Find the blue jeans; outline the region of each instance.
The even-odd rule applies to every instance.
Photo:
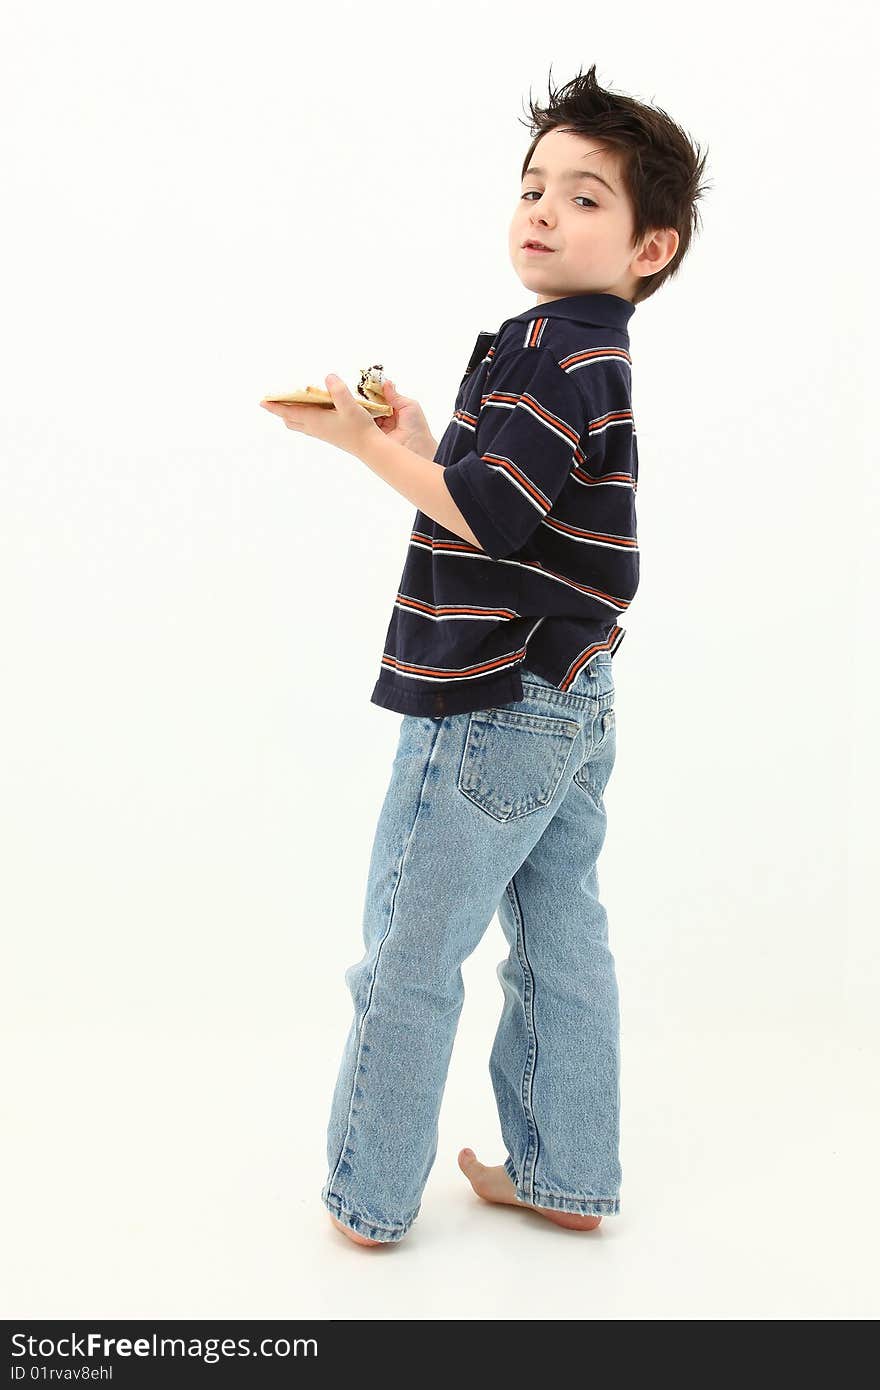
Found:
[[[463,999],[462,963],[475,950],[497,910],[510,950],[498,968],[504,1002],[489,1062],[509,1173],[520,1202],[570,1212],[613,1215],[619,1211],[619,1024],[617,983],[596,867],[607,827],[603,795],[616,756],[612,656],[601,652],[565,692],[524,669],[522,701],[438,719],[403,715],[388,788],[378,819],[368,876],[363,923],[364,955],[344,973],[355,1007],[332,1100],[327,1139],[328,1176],[320,1198],[339,1222],[376,1241],[400,1240],[416,1218],[437,1148],[439,1112]]]

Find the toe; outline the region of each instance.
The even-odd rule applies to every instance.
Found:
[[[482,1166],[477,1159],[473,1150],[467,1147],[461,1149],[458,1155],[458,1165],[467,1177],[472,1178],[481,1170]]]

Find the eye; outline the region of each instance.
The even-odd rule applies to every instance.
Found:
[[[593,208],[598,208],[598,205],[591,199],[583,195],[577,195],[576,201],[580,197]],[[532,193],[537,193],[537,190],[529,190],[521,195],[521,200],[525,200],[529,198]]]

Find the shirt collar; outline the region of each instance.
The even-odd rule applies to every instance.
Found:
[[[614,328],[626,333],[628,322],[637,307],[634,303],[614,294],[593,292],[565,296],[535,305],[504,321],[502,328],[512,322],[525,322],[540,317],[566,318],[603,327]]]

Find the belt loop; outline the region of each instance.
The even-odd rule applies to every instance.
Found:
[[[598,676],[597,663],[595,655],[585,665],[580,668],[574,683],[574,688],[592,691],[595,687]]]
[[[582,669],[579,675],[578,684],[587,690],[593,690],[596,678],[596,671],[595,658],[586,664]]]

